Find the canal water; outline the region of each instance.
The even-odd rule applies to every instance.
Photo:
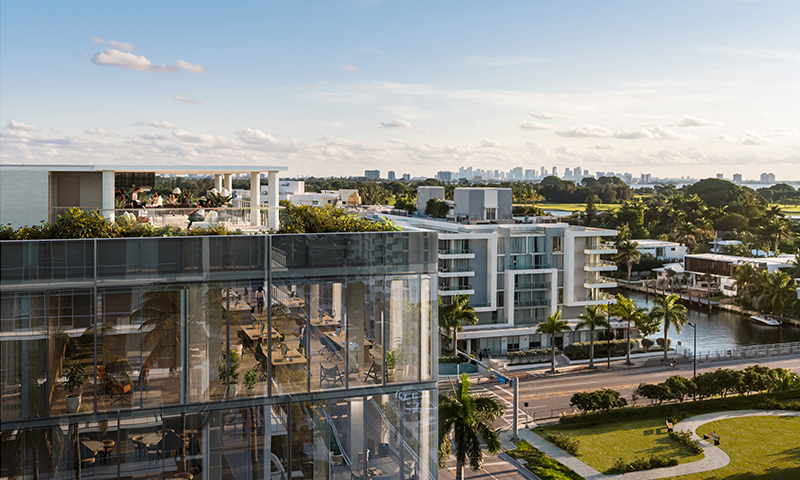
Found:
[[[773,327],[758,325],[751,321],[749,317],[723,310],[715,309],[710,316],[707,308],[703,309],[693,306],[687,307],[687,313],[688,321],[697,324],[697,346],[698,352],[702,352],[729,349],[734,347],[764,344],[769,344],[800,341],[800,327],[788,325]],[[674,327],[670,326],[669,331],[669,336],[674,347],[679,340],[685,348],[693,349],[693,329],[688,326],[683,327],[680,336],[675,333]],[[647,300],[644,293],[624,291],[624,295],[633,299],[638,307],[652,308],[652,294]],[[663,338],[663,331],[652,335],[652,339]]]

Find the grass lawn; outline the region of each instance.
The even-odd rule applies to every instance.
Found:
[[[580,459],[597,470],[604,472],[611,468],[618,457],[630,462],[638,457],[648,457],[652,454],[667,457],[674,457],[681,463],[691,462],[703,458],[703,454],[693,454],[689,448],[668,437],[663,417],[644,419],[597,424],[597,426],[585,425],[545,427],[534,429],[534,432],[546,439],[548,433],[563,433],[571,435],[580,442]]]
[[[713,422],[702,425],[696,433],[700,436],[713,430],[721,436],[720,448],[731,457],[730,465],[713,471],[677,477],[681,480],[742,479],[775,480],[800,479],[800,417],[746,417]]]
[[[536,206],[540,207],[546,210],[559,210],[571,212],[576,210],[581,211],[585,211],[586,205],[585,203],[559,203],[537,202]],[[622,206],[618,204],[602,204],[598,203],[595,208],[599,211],[615,211]]]
[[[517,459],[522,459],[526,461],[525,467],[544,480],[582,480],[583,478],[567,467],[533,447],[527,442],[523,441],[516,444],[518,448],[505,452],[511,457]]]
[[[774,204],[779,206],[782,210],[784,214],[788,214],[793,215],[800,214],[800,205],[798,204]]]

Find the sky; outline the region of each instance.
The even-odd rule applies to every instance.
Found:
[[[288,177],[362,175],[365,168],[424,176],[465,166],[488,169],[572,167],[674,178],[742,174],[747,179],[771,171],[779,180],[800,180],[800,2],[795,0],[579,1],[476,2],[472,1],[210,2],[74,2],[3,0],[0,4],[0,163],[105,164],[285,165]]]

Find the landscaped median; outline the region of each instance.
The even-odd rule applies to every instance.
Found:
[[[524,466],[543,480],[581,480],[584,478],[573,471],[534,447],[526,441],[522,441],[517,444],[517,449],[505,452],[513,458],[525,461]]]

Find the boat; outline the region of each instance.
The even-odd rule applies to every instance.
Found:
[[[752,315],[750,317],[752,321],[760,325],[767,326],[780,326],[781,324],[780,322],[767,316],[763,315]]]

